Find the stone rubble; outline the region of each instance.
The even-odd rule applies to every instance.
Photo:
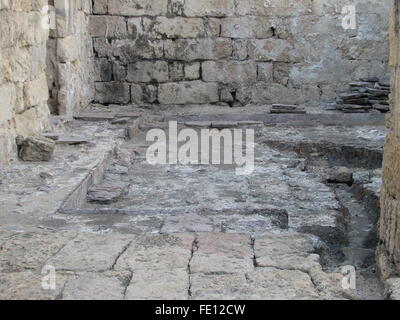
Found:
[[[338,104],[336,108],[345,113],[362,113],[369,112],[372,110],[376,110],[380,112],[385,113],[390,111],[389,104],[390,86],[386,83],[382,82],[377,78],[361,78],[359,82],[354,82],[350,83],[351,93],[342,93],[337,100]]]

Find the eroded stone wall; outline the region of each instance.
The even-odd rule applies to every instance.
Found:
[[[49,4],[55,8],[55,20],[50,32],[50,37],[48,41],[48,54],[47,69],[50,98],[49,103],[52,113],[72,118],[73,114],[78,112],[89,104],[93,99],[94,94],[93,71],[93,56],[92,39],[88,32],[89,19],[92,9],[92,0],[50,0]]]
[[[337,0],[133,0],[93,0],[93,15],[90,20],[90,32],[93,37],[96,69],[95,80],[95,101],[101,103],[112,103],[123,104],[131,102],[141,105],[156,104],[196,104],[215,103],[237,106],[272,103],[318,103],[322,101],[331,102],[350,82],[362,77],[375,76],[388,79],[387,61],[388,57],[388,14],[390,1],[362,0],[351,1]],[[357,29],[345,30],[342,26],[342,7],[355,4],[357,17]]]
[[[15,136],[19,135],[28,136],[39,132],[49,127],[48,90],[45,70],[46,64],[46,44],[49,31],[42,27],[42,17],[41,10],[48,0],[0,0],[0,164],[4,164],[16,156]]]
[[[384,158],[384,163],[383,184],[381,192],[381,213],[379,225],[379,234],[380,242],[377,254],[378,256],[378,264],[380,268],[381,276],[385,279],[395,275],[400,275],[400,16],[400,0],[393,0],[390,18],[390,66],[393,72],[392,79],[391,114],[389,121],[390,128],[390,132],[386,140]]]

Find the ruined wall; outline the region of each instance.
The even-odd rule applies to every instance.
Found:
[[[48,3],[55,8],[55,18],[50,31],[50,38],[48,41],[48,57],[47,66],[48,81],[50,96],[49,104],[53,114],[57,114],[71,118],[77,112],[88,105],[93,99],[94,94],[93,73],[93,56],[92,39],[88,32],[89,19],[92,9],[92,0],[52,0]]]
[[[48,93],[45,70],[46,62],[46,43],[49,31],[41,27],[42,19],[41,9],[48,2],[44,0],[25,1],[21,0],[0,0],[0,164],[8,163],[8,161],[16,156],[16,150],[15,139],[16,135],[28,136],[44,130],[49,124],[49,110],[47,105]]]
[[[392,78],[391,115],[389,123],[390,127],[390,132],[386,140],[384,158],[384,163],[383,184],[381,192],[381,213],[379,225],[379,234],[380,242],[377,254],[381,276],[385,279],[396,274],[400,275],[400,16],[400,0],[392,0],[393,4],[390,17],[390,65],[393,71]]]
[[[375,76],[388,79],[387,63],[388,57],[387,25],[390,0],[361,0],[352,1],[336,0],[132,0],[94,0],[93,15],[90,20],[90,29],[94,44],[96,72],[95,78],[96,86],[95,100],[100,103],[112,103],[123,104],[131,102],[141,105],[152,104],[190,104],[219,103],[236,106],[271,103],[314,103],[322,101],[333,101],[338,93],[347,87],[348,83],[362,77]],[[342,26],[342,7],[354,3],[357,11],[357,29],[345,30]]]

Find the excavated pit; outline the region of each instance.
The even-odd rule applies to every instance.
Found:
[[[235,175],[235,165],[150,165],[145,158],[150,143],[145,141],[143,131],[141,138],[126,142],[119,146],[105,170],[103,179],[96,191],[116,192],[115,198],[105,202],[103,198],[87,200],[83,206],[62,210],[64,218],[78,226],[81,230],[93,232],[148,233],[212,232],[235,233],[248,233],[256,237],[268,234],[293,232],[308,233],[318,237],[322,266],[329,272],[334,272],[346,265],[355,266],[357,274],[357,299],[383,299],[383,289],[377,278],[375,267],[374,253],[376,244],[376,224],[379,212],[378,204],[383,141],[385,134],[384,127],[323,127],[301,128],[286,126],[266,127],[262,125],[255,125],[255,168],[253,174],[246,176]]]

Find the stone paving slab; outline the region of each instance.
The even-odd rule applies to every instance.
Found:
[[[126,286],[126,284],[129,280],[129,273],[124,274],[115,272],[107,272],[105,273],[82,273],[70,276],[66,282],[62,292],[62,300],[123,300]]]
[[[317,290],[313,285],[312,280],[308,274],[297,270],[284,270],[273,268],[260,268],[246,275],[249,283],[254,289],[259,299],[268,300],[312,300],[319,299],[319,295]]]
[[[246,279],[245,273],[225,274],[209,274],[197,273],[191,275],[191,294],[193,300],[233,300],[252,299],[253,298],[251,289]]]
[[[206,273],[215,274],[243,272],[251,271],[254,267],[253,262],[254,255],[252,247],[252,240],[249,234],[235,234],[213,233],[203,233],[198,235],[197,242],[197,249],[194,253],[190,268],[192,273]]]
[[[189,293],[189,277],[187,269],[177,268],[172,269],[143,269],[134,271],[129,285],[127,289],[125,298],[128,300],[140,300],[144,299],[161,300],[184,300],[188,299]]]
[[[182,234],[167,235],[153,234],[147,234],[135,237],[132,243],[126,251],[121,256],[118,260],[115,266],[115,270],[131,270],[135,271],[140,270],[162,270],[183,269],[187,268],[192,255],[192,251],[195,238],[195,234],[182,233]]]
[[[62,290],[65,284],[66,277],[62,275],[58,275],[56,278],[56,290],[44,290],[42,286],[43,275],[39,272],[29,271],[24,271],[22,272],[0,273],[0,300],[55,300],[61,297]]]
[[[133,236],[113,234],[79,234],[75,239],[70,242],[63,248],[52,258],[48,262],[48,264],[53,266],[58,270],[85,271],[103,271],[110,270],[114,265],[119,257],[126,249],[132,240]]]
[[[318,245],[315,237],[298,233],[270,234],[253,240],[249,234],[209,233],[146,234],[141,235],[101,234],[82,233],[77,235],[69,232],[43,232],[36,234],[21,234],[6,240],[2,247],[8,255],[2,255],[3,268],[0,273],[0,298],[9,299],[155,299],[337,299],[352,298],[351,292],[345,292],[341,286],[343,276],[335,273],[330,274],[323,272],[318,260],[318,255],[312,253]],[[46,291],[42,289],[42,282],[46,275],[41,273],[40,267],[44,264],[55,267],[57,285],[56,290]],[[14,259],[14,255],[21,255],[21,259]],[[20,253],[27,249],[25,255]]]
[[[0,250],[0,272],[14,272],[28,270],[39,270],[45,265],[46,261],[56,254],[70,241],[76,236],[76,232],[61,232],[57,233],[51,232],[44,232],[42,233],[25,233],[17,234],[10,238],[1,245]]]
[[[269,235],[255,240],[254,247],[256,262],[257,267],[273,267],[291,270],[292,269],[307,272],[314,267],[319,265],[320,256],[316,254],[313,254],[320,244],[319,244],[317,238],[310,235],[295,233],[286,233],[288,234]]]

